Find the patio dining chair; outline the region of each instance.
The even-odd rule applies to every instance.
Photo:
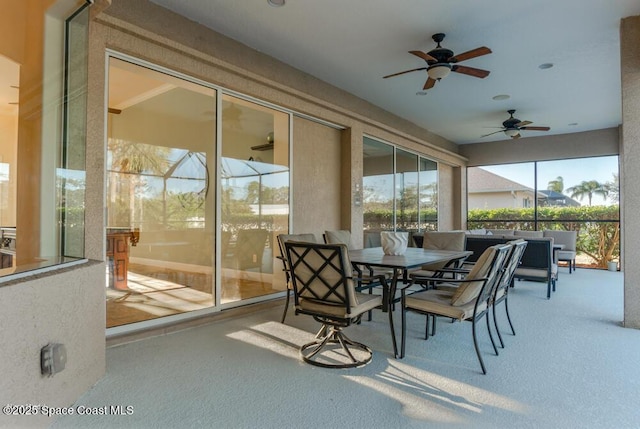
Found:
[[[376,268],[369,266],[353,266],[357,273],[358,283],[356,287],[358,291],[367,290],[370,294],[373,293],[373,288],[383,286],[379,281],[380,276],[384,276],[386,280],[389,280],[393,274],[392,270]],[[328,244],[345,244],[348,249],[353,249],[351,234],[350,230],[327,230],[323,235],[324,242]],[[367,319],[371,321],[372,317],[370,312]]]
[[[433,250],[440,250],[465,251],[466,236],[464,231],[425,231],[423,237],[422,244],[422,248]],[[421,281],[422,279],[432,277],[443,277],[447,271],[442,269],[449,268],[460,268],[467,257],[466,256],[461,258],[455,259],[445,262],[436,263],[422,266],[421,268],[410,272],[409,277],[413,282],[421,285],[425,288],[429,287],[428,282]]]
[[[287,287],[285,304],[281,320],[281,323],[284,323],[287,315],[291,292],[293,288],[290,275],[290,271],[286,254],[284,243],[288,241],[293,241],[315,243],[317,242],[316,237],[313,233],[305,233],[301,234],[279,234],[277,238],[280,254],[277,258],[281,260],[283,264],[283,270],[285,274],[286,284]]]
[[[498,325],[496,314],[496,308],[500,303],[504,302],[505,312],[512,333],[515,337],[515,331],[510,317],[508,305],[508,295],[509,289],[513,282],[515,272],[519,265],[528,243],[525,239],[518,239],[507,243],[512,246],[508,256],[505,262],[505,267],[497,285],[494,289],[494,293],[492,299],[492,313],[495,327],[501,347],[504,348],[504,343]]]
[[[382,305],[382,297],[378,295],[364,294],[356,291],[356,283],[349,258],[347,246],[343,244],[321,244],[284,241],[293,286],[295,303],[295,313],[309,315],[322,324],[316,336],[315,340],[300,347],[300,353],[303,360],[312,365],[334,368],[349,368],[364,365],[372,360],[372,351],[368,346],[350,339],[343,333],[343,329],[360,321],[362,314]],[[381,275],[379,282],[386,282],[385,278]]]
[[[504,268],[504,264],[511,245],[503,244],[489,247],[485,250],[471,270],[464,278],[457,278],[447,279],[432,277],[437,289],[429,289],[407,295],[406,291],[412,284],[402,288],[401,294],[402,310],[402,332],[400,358],[404,357],[405,352],[407,324],[406,315],[409,310],[427,316],[427,329],[429,318],[433,319],[433,333],[435,333],[436,318],[440,316],[449,318],[459,321],[472,321],[472,333],[474,346],[483,374],[487,374],[477,341],[476,326],[482,318],[486,318],[487,330],[496,356],[498,352],[491,332],[488,315],[494,290]],[[437,288],[443,284],[449,286],[458,286],[453,290]]]

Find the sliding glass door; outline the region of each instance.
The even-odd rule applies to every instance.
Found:
[[[192,312],[204,313],[240,302],[260,301],[267,295],[282,292],[286,287],[283,281],[274,279],[275,261],[274,248],[276,235],[289,229],[289,152],[290,114],[248,99],[230,95],[199,82],[119,56],[109,58],[109,77],[107,163],[107,219],[107,328]]]
[[[216,91],[212,89],[116,58],[109,58],[109,100],[107,158],[107,256],[108,260],[107,285],[107,327],[115,326],[213,307],[215,302],[213,283],[215,276],[214,244],[215,240]]]
[[[289,114],[249,101],[223,94],[222,101],[222,135],[220,172],[221,184],[221,286],[222,290],[221,303],[251,299],[283,290],[287,285],[275,283],[273,276],[277,233],[288,231],[289,204]],[[282,269],[279,264],[275,269]]]

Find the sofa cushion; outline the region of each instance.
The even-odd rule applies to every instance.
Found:
[[[515,230],[514,232],[514,236],[518,237],[535,238],[543,238],[543,231],[527,231]]]
[[[514,234],[514,230],[512,229],[488,229],[487,231],[491,232],[493,235],[506,236],[513,236]]]

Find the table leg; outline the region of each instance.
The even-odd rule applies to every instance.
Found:
[[[383,296],[383,302],[386,303],[389,319],[389,323],[391,331],[392,342],[393,344],[394,358],[398,358],[398,353],[395,333],[393,317],[393,303],[397,287],[398,275],[400,270],[394,268],[393,272],[393,276],[388,291],[386,300]],[[388,288],[384,288],[385,291]],[[384,290],[383,293],[384,296]]]

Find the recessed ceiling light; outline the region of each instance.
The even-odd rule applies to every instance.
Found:
[[[569,123],[568,126],[576,126],[579,124],[576,122],[572,123]]]
[[[285,5],[285,0],[267,0],[267,3],[271,6],[276,7],[280,7]]]
[[[500,94],[492,97],[492,99],[497,101],[501,100],[505,100],[510,99],[510,95],[506,94]]]
[[[549,69],[553,67],[555,65],[552,63],[543,63],[538,66],[539,69]]]

